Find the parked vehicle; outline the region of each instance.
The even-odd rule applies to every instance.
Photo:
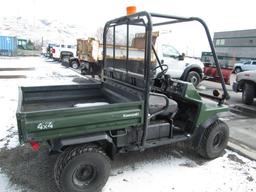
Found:
[[[52,46],[51,50],[52,58],[56,60],[61,60],[59,61],[67,60],[71,57],[75,57],[76,55],[76,47],[75,45],[67,44],[56,44]]]
[[[33,42],[29,39],[23,39],[19,38],[18,40],[17,38],[18,48],[18,49],[23,50],[35,50],[35,46]]]
[[[216,65],[214,65],[210,63],[205,63],[204,70],[204,79],[207,80],[213,81],[216,82],[220,82],[221,80],[221,78],[217,70],[217,69]],[[230,85],[230,77],[232,73],[233,69],[229,67],[223,67],[222,65],[221,70],[222,75],[223,73],[223,79],[224,77],[225,84]]]
[[[50,43],[47,45],[46,52],[46,57],[52,58],[52,48],[56,45],[54,43]]]
[[[81,73],[84,75],[91,75],[93,76],[99,74],[101,70],[102,58],[102,47],[99,42],[93,38],[92,38],[85,39],[77,39],[77,44],[76,57],[71,57],[68,59],[62,61],[62,65],[63,65],[67,67],[71,67],[77,70],[80,66],[81,68]]]
[[[154,32],[152,36],[155,49],[154,50],[158,56],[157,60],[160,60],[163,64],[168,65],[168,69],[167,74],[174,78],[190,82],[195,86],[199,84],[203,77],[203,73],[204,67],[203,63],[197,59],[187,57],[186,58],[184,54],[180,54],[172,45],[166,43],[166,39],[159,38],[159,32]],[[64,65],[72,67],[76,69],[81,66],[81,73],[85,75],[93,75],[100,74],[101,70],[103,45],[93,38],[90,38],[86,40],[77,39],[77,58],[71,58],[68,62],[64,61],[63,64]],[[135,35],[135,36],[129,49],[129,54],[134,58],[139,58],[143,59],[144,55],[144,49],[141,45],[145,42],[145,33],[139,33]],[[117,46],[116,57],[121,58],[125,56],[126,52],[126,46]],[[107,45],[107,54],[111,54],[113,51],[113,47]],[[152,57],[152,61],[156,62],[156,58]],[[158,68],[157,70],[159,71],[162,69]]]
[[[157,63],[152,62],[152,57],[159,58],[156,51],[152,51],[152,34],[153,26],[164,25],[170,20],[169,24],[182,22],[197,21],[205,28],[212,52],[215,53],[208,28],[202,20],[194,17],[188,18],[175,17],[167,15],[140,12],[107,22],[104,29],[103,56],[103,68],[101,81],[90,82],[80,85],[45,86],[41,87],[20,87],[20,99],[17,114],[19,137],[21,143],[30,143],[35,150],[39,149],[41,142],[48,142],[50,151],[60,153],[55,165],[54,172],[55,180],[60,191],[67,192],[99,192],[107,181],[110,173],[111,165],[110,161],[115,154],[133,151],[142,151],[149,148],[185,141],[190,141],[192,147],[203,157],[212,159],[221,155],[227,144],[229,132],[228,126],[218,118],[217,113],[228,111],[228,107],[223,104],[228,95],[223,78],[221,82],[224,94],[220,97],[218,92],[214,90],[214,95],[201,94],[191,83],[172,79],[168,73],[168,65],[157,59]],[[127,54],[123,58],[115,56],[119,50],[115,40],[111,45],[106,43],[106,38],[113,27],[117,30],[121,25],[125,27],[127,36],[129,40],[129,27],[139,27],[146,31],[144,58],[131,58],[133,54]],[[108,46],[114,47],[112,56],[108,54]],[[153,18],[163,18],[163,21],[157,19],[158,23],[152,24]],[[214,54],[216,65],[220,69],[216,55]],[[129,50],[129,42],[127,41],[125,50]],[[116,35],[116,31],[112,30],[114,40]]]
[[[234,71],[235,73],[239,73],[243,71],[245,71],[256,70],[256,60],[249,60],[251,61],[247,61],[239,63],[234,64]]]
[[[47,47],[43,46],[42,48],[41,46],[41,55],[45,56],[46,58],[47,54]]]
[[[245,104],[249,105],[253,104],[254,98],[256,98],[256,71],[245,71],[247,72],[242,72],[238,74],[237,73],[236,80],[233,84],[233,91],[238,92],[242,92],[242,100]]]
[[[170,75],[173,78],[183,80],[189,82],[191,82],[196,88],[199,83],[200,83],[204,76],[204,65],[199,59],[189,58],[191,57],[186,57],[184,53],[180,54],[176,49],[176,48],[169,44],[164,43],[164,40],[156,40],[156,44],[155,46],[159,48],[156,51],[160,61],[164,64],[168,66],[168,70],[167,70],[166,74]],[[162,69],[158,68],[159,72]]]
[[[220,82],[221,79],[218,71],[213,58],[213,54],[210,52],[202,52],[201,59],[201,60],[204,64],[204,80],[207,80],[216,82]],[[221,72],[223,76],[224,80],[227,85],[230,85],[230,77],[233,71],[233,64],[231,67],[229,64],[226,60],[224,60],[222,56],[217,56],[219,60],[219,63],[221,67]]]

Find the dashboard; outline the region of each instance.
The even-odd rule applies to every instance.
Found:
[[[169,78],[165,79],[164,78],[160,79],[156,79],[152,88],[152,90],[153,92],[164,93],[167,95],[175,97],[180,97],[184,98],[185,96],[188,85],[188,83],[182,81]]]
[[[184,82],[179,81],[175,80],[171,80],[171,81],[168,87],[167,88],[166,92],[170,94],[171,95],[183,97],[185,97],[186,90],[187,88],[187,84]]]

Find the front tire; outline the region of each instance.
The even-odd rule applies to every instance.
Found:
[[[240,67],[236,67],[235,70],[235,74],[237,74],[243,71],[242,70]]]
[[[67,152],[63,152],[66,154],[61,154],[56,162],[55,168],[55,172],[54,174],[56,183],[61,192],[99,192],[107,182],[110,172],[111,167],[110,164],[110,160],[100,147],[93,145],[83,146],[79,146],[72,149],[67,150]]]
[[[186,79],[187,82],[191,82],[196,88],[198,85],[201,81],[201,77],[199,73],[195,71],[190,71],[188,74],[187,78]]]
[[[71,66],[72,68],[77,69],[78,69],[80,65],[79,64],[77,61],[72,61]]]
[[[254,104],[253,103],[255,95],[255,88],[253,84],[249,83],[245,83],[244,87],[243,88],[242,99],[243,103],[247,104],[248,105]]]
[[[68,67],[69,66],[70,58],[69,56],[63,56],[61,60],[61,64],[64,66]]]
[[[206,129],[202,138],[199,145],[198,153],[203,157],[209,159],[213,159],[219,157],[223,152],[227,146],[227,144],[229,136],[229,129],[227,125],[223,122],[219,120],[216,121],[216,122],[211,125]]]

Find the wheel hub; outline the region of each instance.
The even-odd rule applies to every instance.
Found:
[[[214,137],[213,142],[213,147],[216,149],[220,147],[223,143],[224,139],[224,137],[222,133],[219,133]]]
[[[80,188],[84,188],[85,187],[91,183],[93,182],[93,181],[96,177],[96,171],[94,166],[90,165],[81,165],[74,171],[72,179],[73,179],[73,183]]]
[[[192,76],[190,80],[190,81],[193,85],[197,84],[197,80],[198,81],[196,77],[194,76]]]
[[[76,63],[74,63],[73,66],[73,68],[77,69],[78,68],[78,64]]]

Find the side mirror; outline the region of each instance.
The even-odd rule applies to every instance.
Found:
[[[213,94],[215,97],[219,97],[220,93],[219,90],[215,89],[214,91],[213,89]]]
[[[182,53],[181,56],[180,54],[178,59],[180,60],[184,60],[185,54],[186,53]]]

